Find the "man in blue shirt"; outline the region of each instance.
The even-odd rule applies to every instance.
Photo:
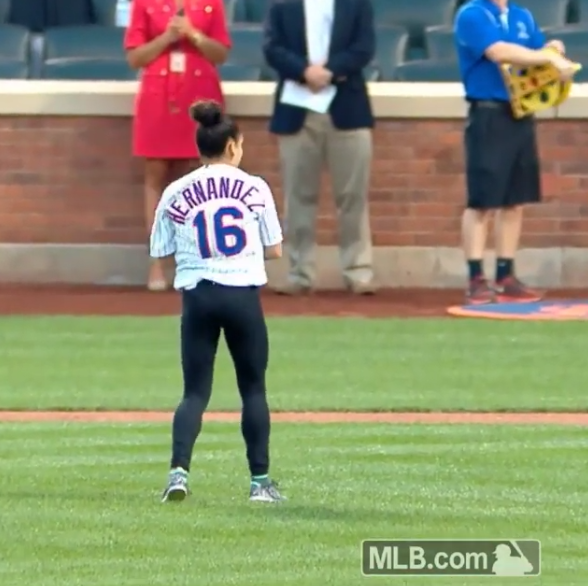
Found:
[[[530,116],[520,119],[513,118],[508,92],[499,67],[503,63],[515,64],[522,67],[551,64],[560,72],[562,80],[572,78],[574,65],[562,55],[565,50],[560,40],[547,44],[530,11],[507,0],[471,0],[460,8],[455,19],[455,37],[462,80],[470,107],[465,133],[466,169],[468,198],[463,220],[463,239],[469,274],[467,302],[472,304],[539,300],[541,295],[527,287],[516,278],[514,259],[519,245],[524,205],[539,202],[541,198],[539,159],[537,151],[534,118]],[[489,221],[494,210],[498,212],[495,217],[497,262],[495,284],[491,287],[484,275],[482,261],[486,244]],[[553,46],[557,51],[540,51],[546,46]]]

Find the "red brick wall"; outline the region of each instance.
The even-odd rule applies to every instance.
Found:
[[[130,120],[118,118],[50,117],[1,117],[0,122],[0,241],[20,243],[144,243],[145,239],[142,216],[141,163],[130,157]],[[382,120],[375,133],[375,156],[370,195],[375,245],[459,246],[458,226],[463,199],[463,164],[461,140],[462,121]],[[588,246],[588,121],[559,122],[547,121],[540,125],[546,203],[529,211],[524,244],[530,246]],[[275,140],[267,134],[265,120],[248,120],[241,122],[246,134],[245,168],[265,176],[281,199]],[[319,221],[320,243],[333,243],[335,224],[327,181]]]

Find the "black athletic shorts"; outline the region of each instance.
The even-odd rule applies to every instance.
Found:
[[[541,201],[540,167],[536,141],[535,120],[531,117],[520,119],[513,118],[509,104],[502,102],[480,102],[471,102],[465,132],[466,174],[467,184],[467,207],[474,209],[491,209],[535,203]]]

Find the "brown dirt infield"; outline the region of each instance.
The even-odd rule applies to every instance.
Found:
[[[117,287],[36,286],[29,287],[2,285],[0,289],[0,314],[26,314],[109,315],[113,316],[124,315],[145,316],[178,315],[180,307],[180,298],[176,292],[151,293],[141,288]],[[386,290],[374,296],[362,297],[336,291],[319,293],[294,298],[276,295],[268,291],[263,294],[264,306],[268,315],[279,316],[294,316],[298,315],[379,317],[386,316],[422,317],[445,316],[446,306],[460,302],[460,292],[444,291]]]
[[[565,425],[588,426],[588,413],[389,413],[300,412],[279,412],[272,415],[273,422],[325,424],[332,423],[363,423],[372,424],[376,423],[395,424],[506,424]],[[72,422],[95,423],[169,423],[173,415],[167,412],[82,412],[0,411],[0,422]],[[241,413],[231,412],[211,412],[205,414],[205,420],[215,422],[239,422]]]
[[[56,285],[42,286],[0,285],[0,315],[49,315],[53,314],[74,315],[147,316],[178,315],[180,305],[179,296],[176,292],[151,293],[141,288],[101,286],[64,286]],[[375,296],[360,297],[338,291],[322,292],[309,296],[291,298],[264,292],[264,306],[269,316],[346,316],[369,317],[447,317],[446,307],[462,303],[463,291],[445,290],[433,290],[395,289],[379,291]],[[555,299],[588,299],[588,291],[552,291],[548,297]]]

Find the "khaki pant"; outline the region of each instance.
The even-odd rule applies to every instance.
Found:
[[[311,286],[314,281],[314,262],[315,232],[319,199],[321,172],[326,162],[330,175],[337,213],[340,255],[343,277],[347,285],[370,285],[373,278],[371,236],[369,222],[368,197],[372,148],[372,137],[370,128],[342,132],[333,127],[330,116],[308,112],[304,126],[298,134],[280,137],[279,145],[285,200],[285,230],[290,268],[289,279],[291,283],[303,286]]]

